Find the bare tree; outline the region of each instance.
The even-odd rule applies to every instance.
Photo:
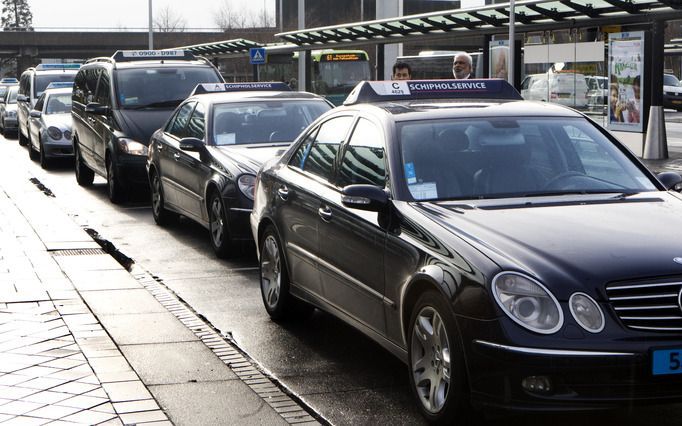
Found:
[[[264,8],[261,12],[247,11],[243,10],[234,0],[224,0],[219,7],[214,13],[214,24],[223,30],[243,28],[262,27],[274,26],[274,18]]]
[[[182,32],[186,30],[186,20],[182,17],[176,14],[170,6],[167,5],[155,13],[154,22],[155,30],[161,32]]]
[[[28,4],[27,0],[2,0],[2,11],[1,24],[4,29],[7,30],[32,31],[32,13]]]

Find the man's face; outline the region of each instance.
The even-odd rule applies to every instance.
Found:
[[[459,55],[454,58],[453,65],[453,73],[454,77],[458,79],[462,79],[466,78],[470,75],[471,71],[471,66],[465,57]]]
[[[410,73],[407,68],[397,68],[393,76],[393,80],[407,80],[411,79],[411,77]]]

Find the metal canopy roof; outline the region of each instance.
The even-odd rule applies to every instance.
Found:
[[[280,38],[300,46],[335,45],[362,42],[385,43],[399,43],[415,37],[422,38],[426,35],[442,36],[450,34],[493,33],[508,29],[510,10],[509,2],[478,8],[458,9],[415,15],[287,32],[276,34]],[[654,18],[661,19],[671,19],[682,16],[682,0],[533,0],[515,3],[515,29],[519,32],[531,31],[541,27],[557,28],[563,26],[617,24],[636,21],[647,21]]]
[[[213,42],[174,48],[189,51],[196,55],[207,56],[217,56],[235,54],[241,54],[248,53],[250,48],[256,48],[263,47],[265,44],[245,39],[233,39],[223,41]]]

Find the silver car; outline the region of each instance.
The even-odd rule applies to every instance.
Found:
[[[8,90],[5,92],[4,96],[0,97],[0,131],[2,131],[3,136],[16,133],[18,129],[17,110],[17,98],[19,86],[15,85],[13,86],[8,86]]]
[[[65,157],[73,157],[71,106],[72,88],[47,89],[39,98],[34,108],[29,114],[29,140],[28,147],[29,155],[32,160],[40,159],[40,163],[43,168],[47,168],[51,159]]]

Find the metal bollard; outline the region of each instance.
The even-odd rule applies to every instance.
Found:
[[[667,138],[665,124],[665,118],[664,111],[662,106],[651,106],[645,141],[644,145],[642,158],[648,160],[659,160],[668,158]]]

